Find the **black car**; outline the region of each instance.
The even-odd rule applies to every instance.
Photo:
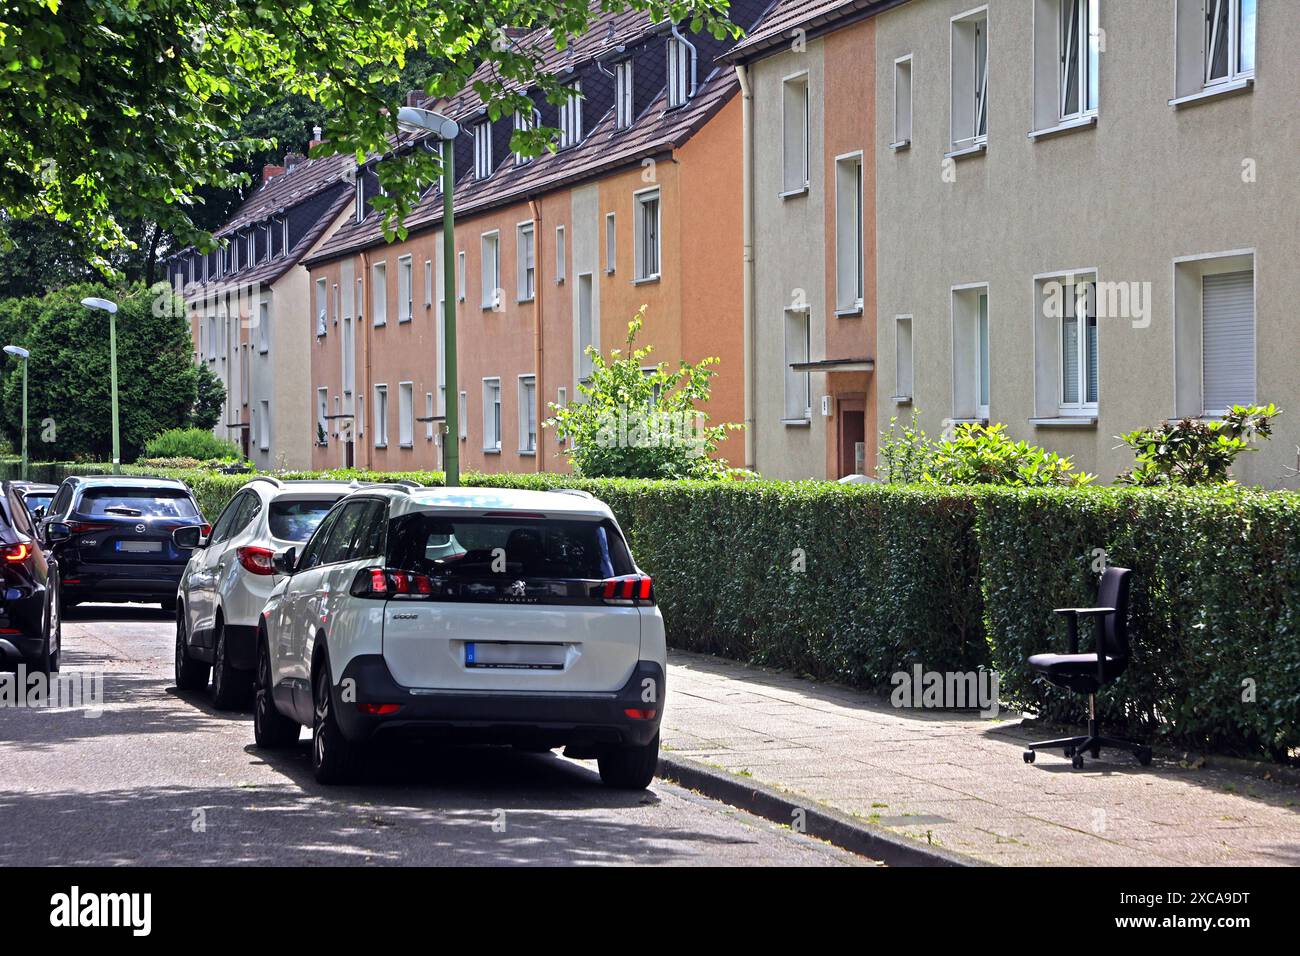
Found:
[[[191,490],[180,480],[151,477],[123,476],[73,477],[63,481],[42,522],[47,541],[51,541],[59,566],[62,598],[66,607],[84,601],[160,603],[165,610],[175,610],[179,582],[191,553],[175,547],[171,534],[176,528],[199,525],[208,530]]]
[[[0,666],[14,666],[22,662],[48,675],[58,670],[61,647],[60,611],[57,567],[41,545],[35,527],[18,491],[10,481],[0,482],[0,574],[4,590],[0,592]]]
[[[25,481],[12,481],[11,484],[21,497],[30,515],[37,521],[43,518],[58,489],[57,485]]]

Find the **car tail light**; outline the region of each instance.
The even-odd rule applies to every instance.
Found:
[[[2,550],[5,562],[16,563],[25,561],[31,553],[31,546],[25,542],[4,546]]]
[[[364,568],[359,571],[350,590],[352,596],[385,599],[418,599],[432,597],[433,591],[432,582],[428,576],[401,570],[377,568]]]
[[[200,525],[201,531],[201,535],[206,538],[210,536],[212,527],[210,524],[206,522]]]
[[[394,703],[357,703],[356,706],[359,712],[366,715],[377,716],[384,716],[393,714],[400,710],[401,705]]]
[[[657,709],[625,708],[624,712],[625,716],[632,719],[645,720],[654,719],[657,713]]]
[[[250,546],[238,547],[236,553],[242,566],[251,573],[257,575],[271,575],[275,573],[272,561],[274,552],[266,548]]]
[[[79,521],[71,521],[67,523],[71,534],[76,535],[112,529],[114,526],[110,524]]]
[[[644,575],[626,575],[618,577],[606,579],[593,588],[593,596],[600,597],[606,604],[647,606],[655,604],[655,598],[652,579]]]

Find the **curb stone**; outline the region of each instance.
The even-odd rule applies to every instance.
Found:
[[[984,862],[900,836],[882,827],[865,823],[846,814],[793,794],[685,757],[660,753],[657,775],[702,794],[777,823],[789,826],[796,811],[803,810],[806,835],[891,866],[933,866],[952,867],[987,866]]]

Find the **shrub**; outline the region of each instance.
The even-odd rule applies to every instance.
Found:
[[[156,435],[145,444],[145,457],[149,459],[188,459],[192,461],[238,458],[240,454],[238,446],[233,442],[217,437],[209,431],[198,428],[177,428],[164,431]]]
[[[1234,406],[1220,421],[1189,418],[1136,430],[1120,437],[1122,442],[1134,450],[1136,458],[1134,467],[1118,476],[1120,482],[1142,486],[1220,484],[1231,482],[1229,471],[1236,458],[1244,452],[1257,450],[1252,442],[1270,437],[1272,420],[1282,412],[1271,405]]]
[[[965,423],[957,425],[951,437],[934,442],[919,425],[915,412],[909,424],[900,428],[896,419],[891,419],[889,431],[882,433],[879,453],[881,478],[888,483],[923,483],[939,485],[995,485],[1015,487],[1051,486],[1081,486],[1091,483],[1094,476],[1074,471],[1072,460],[1023,441],[1014,441],[1007,435],[1003,424],[984,425]]]
[[[589,380],[577,386],[586,400],[563,406],[550,404],[554,416],[543,423],[566,441],[564,453],[577,473],[589,477],[690,478],[720,477],[727,471],[726,462],[714,456],[727,431],[744,427],[736,424],[707,425],[707,415],[698,409],[710,396],[710,381],[719,358],[706,358],[694,366],[683,360],[675,371],[663,362],[644,372],[652,347],[634,347],[643,323],[643,312],[639,311],[628,326],[627,353],[612,349],[608,360],[594,347],[587,348],[593,367]]]

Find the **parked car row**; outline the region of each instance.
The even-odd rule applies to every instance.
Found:
[[[445,488],[335,481],[289,481],[258,475],[237,492],[210,526],[185,483],[160,477],[69,477],[57,488],[5,481],[0,498],[0,546],[5,586],[0,607],[0,663],[22,660],[48,674],[60,667],[62,609],[81,602],[156,602],[176,615],[175,674],[178,690],[210,690],[215,707],[253,707],[256,745],[270,749],[296,744],[303,726],[312,729],[312,765],[319,781],[332,784],[357,777],[367,748],[377,739],[405,737],[500,744],[540,751],[564,746],[567,756],[597,760],[603,781],[614,787],[642,789],[655,775],[665,687],[666,641],[651,579],[639,570],[609,507],[584,492]]]

